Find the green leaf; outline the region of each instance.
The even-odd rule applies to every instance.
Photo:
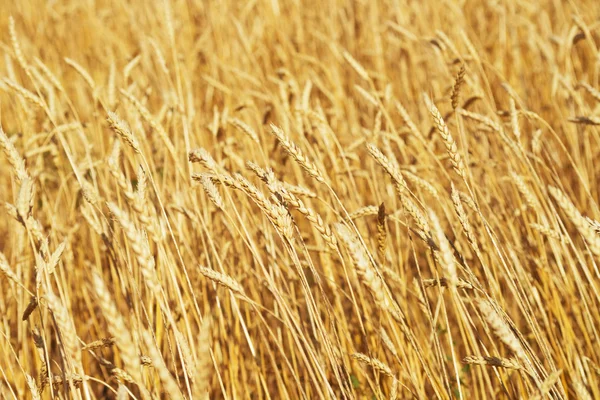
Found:
[[[352,384],[353,388],[356,389],[360,386],[360,383],[358,379],[355,375],[351,375],[350,377]]]

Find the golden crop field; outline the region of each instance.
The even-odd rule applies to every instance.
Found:
[[[600,399],[600,3],[596,0],[128,0],[2,0],[0,10],[0,397],[8,399],[367,399]]]

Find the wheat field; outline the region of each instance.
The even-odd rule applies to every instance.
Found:
[[[138,1],[94,0],[0,1],[0,303],[0,397],[10,399],[600,399],[600,2],[593,0],[420,0],[160,0]]]

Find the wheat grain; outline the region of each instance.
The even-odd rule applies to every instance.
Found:
[[[598,134],[600,92],[598,88],[596,0],[577,0],[577,7],[590,15],[574,16],[569,2],[465,2],[464,7],[439,7],[433,2],[358,1],[327,13],[307,2],[271,0],[247,3],[213,0],[136,2],[58,0],[42,9],[42,2],[3,1],[5,40],[0,42],[0,126],[0,198],[6,212],[0,224],[0,306],[0,356],[4,384],[0,384],[0,398],[258,398],[492,398],[496,396],[544,398],[595,397],[600,386],[600,347],[596,345],[600,233]]]
[[[101,309],[107,323],[109,332],[113,335],[112,339],[118,349],[126,369],[137,383],[142,383],[141,366],[138,354],[136,350],[137,346],[134,343],[125,321],[117,309],[101,276],[93,273],[93,286]]]
[[[125,90],[121,89],[120,93],[133,105],[136,110],[146,122],[150,125],[154,132],[156,132],[160,138],[165,144],[167,148],[173,159],[177,160],[177,152],[172,143],[167,133],[162,125],[154,118],[146,107],[136,98],[131,94]]]
[[[378,110],[374,121],[373,132],[374,135],[378,135],[381,132],[382,128],[382,119],[383,113],[380,111],[382,110]]]
[[[372,367],[377,371],[386,375],[393,378],[394,375],[390,368],[381,361],[377,359],[369,357],[364,354],[360,353],[354,353],[351,357],[360,362],[368,365]]]
[[[21,156],[3,130],[0,125],[0,144],[8,160],[12,167],[16,177],[19,182],[20,182],[28,177],[25,162]]]
[[[368,91],[362,87],[358,85],[354,85],[355,90],[361,95],[361,97],[374,107],[378,109],[379,105],[377,98],[372,94]]]
[[[562,375],[562,370],[558,370],[551,373],[544,381],[539,388],[539,393],[535,393],[534,395],[529,398],[532,400],[541,400],[551,392],[552,388],[560,379],[561,373]]]
[[[568,121],[571,122],[578,124],[588,125],[595,126],[600,126],[600,117],[599,117],[591,115],[589,116],[576,116],[568,118]]]
[[[430,232],[431,231],[429,223],[423,212],[421,210],[415,203],[412,199],[407,196],[403,196],[401,199],[402,204],[407,213],[413,218],[417,225],[419,229],[418,234],[425,242],[429,242]]]
[[[381,278],[371,264],[368,256],[363,246],[356,237],[343,223],[336,225],[336,231],[348,249],[352,258],[357,274],[361,279],[365,285],[371,292],[374,297],[376,302],[382,310],[390,312],[391,315],[398,319],[399,313],[396,306],[390,297]]]
[[[34,378],[30,375],[26,373],[25,374],[27,384],[30,390],[31,394],[33,400],[40,400],[41,398],[40,393],[41,395],[41,393],[38,387]]]
[[[96,350],[94,349],[109,347],[115,344],[116,342],[114,337],[107,337],[109,338],[105,338],[91,342],[82,347],[82,351],[91,350]],[[100,287],[99,289],[101,290],[104,288]],[[103,296],[98,296],[101,297]]]
[[[216,173],[220,170],[218,165],[211,155],[206,150],[202,148],[197,149],[193,150],[189,153],[188,158],[190,162],[195,163],[200,163],[212,173]]]
[[[368,81],[370,78],[369,79],[369,75],[367,72],[363,67],[349,52],[343,50],[342,55],[343,57],[359,76],[363,79]]]
[[[212,316],[209,314],[204,316],[200,330],[200,334],[198,338],[198,343],[200,347],[200,352],[198,360],[197,374],[194,387],[194,397],[203,400],[208,399],[208,392],[210,388],[211,376],[212,376],[211,371],[213,368],[210,349],[212,344],[211,337],[211,331],[213,320]]]
[[[494,131],[499,133],[502,132],[501,126],[488,117],[486,116],[463,109],[459,109],[458,111],[461,115],[465,117],[476,121],[482,123],[490,128]]]
[[[401,171],[403,177],[417,186],[423,189],[430,194],[435,200],[440,201],[440,197],[438,192],[432,184],[409,171]]]
[[[17,275],[12,269],[9,264],[4,254],[0,252],[0,270],[5,276],[11,280],[16,283],[19,283],[20,281],[19,277]]]
[[[65,63],[75,69],[84,79],[93,92],[96,90],[96,85],[93,79],[87,71],[79,64],[75,61],[67,57],[64,58]]]
[[[528,207],[529,207],[533,210],[538,210],[542,209],[541,205],[534,193],[530,190],[523,177],[511,171],[511,177],[513,181],[517,187],[519,191],[523,196],[526,202]]]
[[[581,81],[578,85],[583,88],[598,102],[600,102],[600,91],[592,87],[592,86],[585,82]]]
[[[154,258],[151,253],[147,242],[144,240],[142,235],[131,221],[127,213],[122,210],[114,203],[107,203],[108,207],[110,211],[116,218],[122,227],[124,232],[135,255],[146,283],[153,292],[160,290],[160,284],[156,275]]]
[[[277,139],[282,146],[291,157],[312,177],[318,181],[323,183],[326,181],[317,168],[290,139],[286,136],[282,130],[271,123],[270,127],[273,134]]]
[[[441,114],[433,102],[426,97],[426,102],[431,115],[433,118],[435,126],[443,141],[452,163],[454,169],[458,175],[464,179],[466,177],[466,173],[464,163],[462,157],[458,151],[458,148]]]
[[[24,70],[28,70],[28,64],[25,58],[18,40],[16,32],[15,21],[12,15],[9,18],[9,23],[8,25],[9,29],[9,33],[15,56],[19,64]]]
[[[486,301],[483,300],[478,303],[481,313],[496,335],[496,336],[510,348],[520,360],[526,360],[527,358],[525,351],[520,341],[502,316]]]
[[[509,100],[510,111],[511,125],[513,133],[517,139],[517,140],[520,138],[521,134],[518,118],[518,113],[517,111],[515,102],[512,96]]]
[[[385,253],[386,247],[387,231],[385,223],[386,218],[385,207],[384,203],[381,203],[378,210],[377,227],[377,235],[378,249],[379,257],[382,262],[385,260]]]
[[[479,247],[472,227],[469,221],[468,216],[465,211],[462,204],[460,193],[455,188],[454,183],[451,186],[451,196],[454,207],[456,213],[467,238],[475,250],[475,251],[479,251]]]
[[[398,353],[395,346],[392,341],[387,332],[382,326],[380,329],[380,333],[382,340],[382,341],[388,350],[396,357],[398,357]]]
[[[450,245],[450,244],[443,231],[439,220],[433,211],[429,210],[429,218],[432,223],[434,235],[440,248],[440,252],[442,261],[442,268],[447,278],[447,282],[449,287],[453,288],[457,286],[458,280],[454,258]]]
[[[73,386],[76,388],[80,387],[85,378],[78,374],[69,374],[64,377],[60,375],[53,375],[51,383],[55,391],[58,391],[66,382],[71,383],[72,381]]]
[[[36,57],[35,60],[36,64],[39,69],[43,74],[46,80],[55,88],[62,93],[66,92],[65,91],[64,88],[58,79],[43,62],[43,61]]]
[[[286,182],[282,182],[283,188],[289,192],[295,195],[308,197],[309,198],[316,198],[317,194],[309,189],[301,186],[291,184]]]
[[[23,314],[21,320],[23,321],[27,321],[32,313],[33,313],[39,304],[38,299],[35,295],[30,297],[30,300],[26,308],[23,312]],[[1,259],[0,261],[0,268],[1,266]]]
[[[372,158],[380,165],[391,178],[396,188],[399,195],[402,196],[407,187],[406,183],[403,178],[401,174],[399,169],[393,164],[390,161],[374,144],[367,144],[367,149]]]
[[[201,174],[199,176],[199,180],[202,185],[204,190],[209,198],[219,209],[224,210],[225,206],[222,198],[216,187],[211,179],[209,175]]]
[[[590,225],[595,232],[599,235],[600,235],[600,222],[592,219],[588,217],[586,217],[587,220]]]
[[[443,277],[438,279],[424,279],[422,282],[424,288],[439,286],[446,287],[450,286],[449,279]],[[472,289],[474,288],[472,284],[458,277],[454,285],[456,288],[465,289]]]
[[[242,176],[239,174],[235,174],[234,177],[237,184],[235,187],[241,190],[249,196],[269,218],[275,226],[285,237],[289,239],[293,238],[293,224],[288,211],[281,205],[270,202],[255,186]]]
[[[374,205],[370,205],[372,206],[365,206],[358,209],[349,214],[349,215],[348,219],[353,220],[361,218],[368,216],[378,215],[379,209],[379,207]]]
[[[480,356],[468,356],[463,359],[463,362],[467,364],[484,365],[503,368],[508,369],[519,370],[523,368],[523,367],[517,360],[498,357]]]
[[[451,104],[453,109],[456,109],[458,106],[460,94],[461,87],[464,82],[464,78],[466,71],[465,66],[466,65],[462,64],[460,69],[456,76],[452,89],[451,98]]]
[[[50,257],[46,265],[46,269],[48,273],[49,274],[53,274],[59,262],[60,258],[66,247],[67,243],[66,241],[63,241],[56,249],[55,251]]]
[[[322,236],[328,246],[335,251],[337,248],[337,240],[328,225],[324,223],[321,216],[312,209],[307,207],[302,200],[286,190],[283,185],[279,185],[272,179],[267,179],[268,185],[272,193],[277,194],[286,202],[295,208],[308,219]]]
[[[564,239],[559,232],[556,231],[545,225],[538,224],[534,223],[530,223],[529,226],[539,232],[551,238],[564,242]]]
[[[584,238],[588,244],[590,249],[595,256],[600,257],[600,236],[595,233],[585,218],[581,215],[579,211],[567,196],[559,189],[549,185],[548,191],[575,226],[579,232]]]
[[[398,388],[400,384],[398,379],[394,378],[392,384],[392,386],[390,392],[390,400],[396,400],[398,397]]]
[[[239,283],[229,276],[202,266],[198,266],[199,272],[206,277],[211,280],[221,285],[226,287],[232,291],[238,294],[244,295],[244,291],[242,287]]]
[[[591,400],[593,399],[591,395],[589,393],[584,383],[580,380],[575,380],[573,383],[573,387],[578,398],[582,400]]]
[[[43,110],[46,110],[45,104],[39,96],[26,89],[20,85],[8,78],[3,78],[3,82],[26,100],[32,104],[38,107]]]
[[[146,214],[142,211],[145,209],[147,186],[147,176],[142,166],[139,164],[137,174],[137,187],[136,194],[134,200],[134,209],[139,210],[138,212],[141,214]]]
[[[34,197],[34,186],[33,182],[30,178],[26,177],[21,181],[21,185],[17,196],[17,200],[15,206],[17,213],[18,217],[23,221],[27,221],[29,217],[32,210]]]
[[[51,292],[48,292],[45,296],[49,308],[52,312],[61,335],[62,341],[67,357],[72,360],[74,369],[78,369],[81,364],[81,352],[78,344],[78,340],[74,325],[69,312],[58,297]]]
[[[127,63],[123,69],[123,73],[124,79],[126,82],[130,76],[132,72],[139,64],[141,60],[141,55],[137,55],[137,56],[133,58]]]
[[[110,126],[130,147],[137,153],[141,153],[141,146],[137,139],[133,134],[125,122],[118,117],[115,113],[108,111],[108,121]]]
[[[184,398],[175,380],[168,369],[161,354],[149,332],[143,330],[142,337],[144,342],[148,350],[149,355],[161,381],[170,399],[178,399],[183,400]]]
[[[259,138],[256,132],[248,125],[242,121],[236,118],[229,118],[228,122],[242,132],[249,136],[255,143],[259,144],[260,142]]]
[[[409,130],[413,135],[416,139],[417,138],[427,149],[428,145],[423,136],[421,132],[414,123],[407,111],[404,107],[400,102],[396,101],[395,103],[396,109],[402,118],[404,122],[407,126]]]

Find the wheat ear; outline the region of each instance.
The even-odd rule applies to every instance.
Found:
[[[426,101],[431,115],[434,121],[435,126],[442,139],[445,146],[453,167],[456,172],[461,178],[465,179],[466,175],[465,166],[462,157],[458,151],[458,147],[447,126],[440,112],[433,102],[426,97]]]

